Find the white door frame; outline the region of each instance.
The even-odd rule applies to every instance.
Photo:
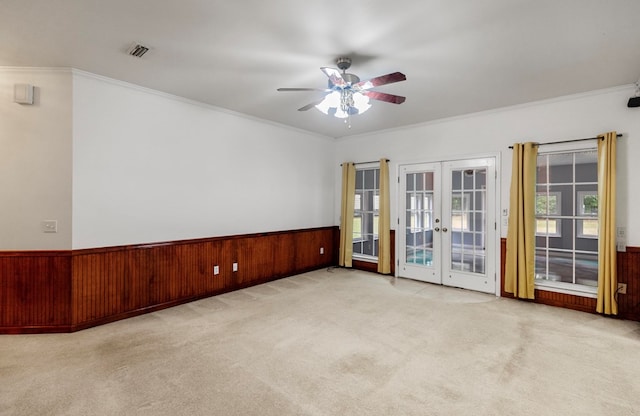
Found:
[[[400,169],[409,165],[415,165],[433,163],[444,163],[450,161],[460,161],[470,159],[478,159],[495,158],[495,173],[496,179],[494,197],[494,208],[497,227],[494,237],[493,248],[495,267],[495,295],[499,297],[501,292],[501,281],[500,277],[501,269],[501,243],[503,223],[503,218],[501,215],[501,191],[502,187],[501,160],[501,154],[497,152],[495,153],[486,153],[467,155],[457,155],[408,161],[399,161],[395,164],[396,170],[396,180],[393,181],[395,189],[396,200],[395,206],[396,216],[392,220],[396,225],[395,252],[396,254],[395,277],[399,277],[400,245],[401,240],[398,236],[398,232],[403,232],[404,225],[399,224],[400,220],[401,201],[399,199],[405,195],[399,195],[400,185]]]
[[[401,267],[405,276],[402,276],[426,282],[441,284],[442,280],[441,272],[442,268],[441,243],[442,239],[437,234],[441,226],[441,181],[442,162],[432,162],[419,164],[403,165],[398,166],[399,175],[398,186],[398,203],[403,209],[398,208],[398,228],[402,228],[403,232],[395,234],[399,247],[403,247],[403,250],[397,250],[398,266],[398,274]],[[408,175],[414,173],[429,173],[424,176],[424,189],[417,190],[417,195],[422,195],[422,198],[415,198],[415,206],[411,207],[412,212],[411,217],[415,216],[416,228],[412,225],[412,230],[420,231],[416,234],[424,239],[421,243],[422,264],[409,264],[406,260],[407,254],[406,250],[407,244],[406,238],[407,216],[407,209],[406,204],[407,192],[400,194],[400,190],[406,191],[407,185],[406,181]],[[423,233],[428,226],[431,231],[431,241],[426,241],[428,237]],[[426,254],[429,253],[429,260],[425,261]],[[417,247],[415,240],[410,246]],[[430,183],[432,189],[426,189]]]

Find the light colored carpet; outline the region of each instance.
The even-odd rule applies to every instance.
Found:
[[[332,268],[308,273],[72,334],[13,336],[0,336],[0,415],[464,415],[640,415],[640,324],[401,279],[393,283],[380,275]]]

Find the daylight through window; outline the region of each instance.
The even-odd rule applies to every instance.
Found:
[[[379,184],[380,168],[356,169],[355,201],[354,206],[353,233],[353,257],[368,258],[375,259],[378,255],[378,230],[379,208]]]
[[[587,286],[596,287],[598,279],[598,218],[597,149],[539,154],[537,161],[536,200],[536,250],[535,275],[537,283],[570,288],[570,287]]]

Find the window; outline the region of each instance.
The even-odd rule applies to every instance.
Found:
[[[595,293],[598,277],[598,220],[597,151],[593,149],[539,154],[537,162],[536,197],[536,253],[535,270],[536,284],[585,293]]]
[[[378,231],[379,209],[379,184],[380,168],[370,168],[356,169],[355,199],[354,204],[353,235],[353,257],[376,259],[378,255]]]
[[[561,216],[561,192],[536,192],[536,235],[540,236],[561,237],[561,230],[559,226],[560,220],[551,216]]]
[[[577,205],[579,209],[579,214],[582,218],[578,220],[578,237],[585,238],[598,238],[598,222],[597,218],[598,212],[598,197],[597,192],[582,191],[578,191],[577,196]]]

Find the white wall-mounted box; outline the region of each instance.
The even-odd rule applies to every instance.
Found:
[[[33,98],[34,86],[29,84],[14,84],[14,102],[21,104],[27,104],[29,105],[33,104]]]

